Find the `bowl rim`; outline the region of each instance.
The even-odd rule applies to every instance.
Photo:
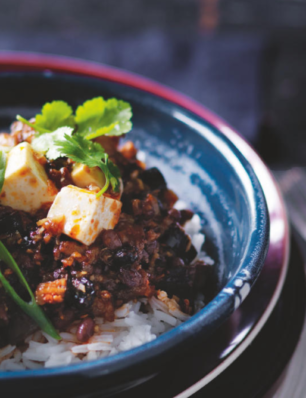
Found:
[[[241,279],[250,285],[255,282],[262,268],[268,248],[269,224],[269,217],[264,195],[260,184],[251,166],[234,144],[236,136],[242,137],[224,121],[202,105],[184,95],[151,80],[120,69],[99,64],[67,57],[20,52],[0,52],[0,73],[9,72],[49,72],[95,78],[117,83],[143,91],[168,101],[180,107],[201,119],[215,130],[222,134],[223,140],[229,145],[244,167],[248,167],[247,172],[250,179],[260,205],[256,210],[257,214],[257,227],[261,227],[262,233],[255,232],[258,236],[260,250],[253,254],[252,276],[247,272],[243,275],[241,270],[245,269],[250,260],[245,259],[239,272],[235,274],[211,302],[198,314],[185,323],[170,331],[151,342],[117,355],[90,362],[70,365],[64,367],[48,368],[36,370],[5,372],[0,372],[0,380],[11,379],[27,379],[38,376],[46,378],[83,373],[86,377],[105,376],[117,372],[127,367],[132,368],[145,361],[152,360],[174,349],[179,342],[193,340],[193,327],[199,334],[201,320],[210,319],[215,325],[219,325],[226,318],[237,308],[238,304],[233,302],[233,297],[239,297],[239,306],[251,289],[237,289],[236,280]],[[251,149],[252,165],[261,162],[260,158]],[[218,310],[218,318],[213,314]],[[249,147],[245,140],[245,145]]]

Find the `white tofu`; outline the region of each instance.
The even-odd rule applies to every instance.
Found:
[[[43,166],[38,161],[30,144],[24,141],[12,149],[7,156],[7,163],[3,188],[0,195],[0,202],[2,205],[9,206],[17,210],[21,210],[32,213],[40,209],[42,205],[53,201],[58,191],[51,180],[49,180]]]
[[[104,174],[98,167],[90,168],[87,166],[80,163],[76,163],[73,167],[71,174],[72,179],[75,185],[82,188],[87,188],[91,185],[94,185],[101,189],[102,189],[106,182]],[[121,178],[119,178],[119,192],[117,195],[116,199],[120,199],[122,195],[124,187],[123,186],[123,182]],[[93,190],[95,189],[90,189]]]
[[[80,163],[76,163],[73,167],[73,169],[71,175],[73,181],[75,185],[82,188],[89,187],[89,185],[93,184],[100,188],[101,189],[105,184],[105,177],[102,171],[97,167],[95,167],[91,168],[85,165]]]
[[[63,224],[63,233],[87,245],[91,245],[103,229],[113,229],[119,220],[122,204],[120,201],[104,196],[97,198],[94,192],[70,185],[62,188],[56,197],[50,209],[47,217],[51,219],[57,219],[60,217],[65,217]]]

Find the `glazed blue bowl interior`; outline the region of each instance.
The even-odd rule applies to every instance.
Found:
[[[1,95],[0,100],[0,129],[7,129],[17,113],[28,118],[36,114],[45,102],[57,99],[65,100],[74,107],[86,100],[96,96],[117,97],[130,102],[133,109],[133,131],[125,138],[134,141],[139,149],[145,152],[147,165],[158,167],[164,175],[168,184],[189,207],[200,215],[206,238],[203,248],[214,261],[213,269],[218,281],[219,292],[215,297],[202,311],[180,326],[158,338],[154,341],[136,349],[97,361],[60,368],[22,372],[0,373],[2,380],[16,377],[25,379],[39,374],[46,377],[81,374],[87,377],[102,376],[113,371],[119,371],[161,356],[165,353],[192,339],[207,336],[227,318],[239,304],[255,281],[262,267],[268,246],[269,225],[266,204],[260,185],[250,166],[237,149],[214,127],[198,116],[166,100],[151,94],[122,84],[91,78],[50,73],[9,72],[0,74]]]

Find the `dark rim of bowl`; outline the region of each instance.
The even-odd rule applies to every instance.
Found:
[[[65,57],[41,55],[32,53],[2,52],[0,56],[0,73],[7,72],[50,72],[96,78],[125,85],[154,95],[177,105],[204,120],[213,130],[217,130],[222,138],[242,164],[248,175],[256,195],[254,202],[254,208],[256,212],[256,227],[253,233],[252,240],[257,242],[256,247],[251,248],[244,259],[240,269],[210,303],[188,321],[161,336],[151,342],[117,355],[79,364],[68,365],[64,367],[48,368],[34,370],[7,372],[0,372],[0,380],[14,378],[25,379],[33,376],[50,377],[69,375],[86,372],[86,376],[91,377],[107,375],[118,372],[128,367],[130,369],[142,362],[159,358],[174,349],[180,342],[191,343],[195,336],[201,334],[201,327],[210,324],[211,330],[220,325],[235,309],[235,297],[240,297],[239,304],[244,300],[250,289],[240,296],[235,281],[239,279],[245,280],[250,286],[254,284],[262,268],[268,248],[269,232],[269,218],[264,195],[260,184],[252,168],[241,153],[232,143],[237,133],[228,124],[201,105],[186,96],[153,81],[119,69],[85,61]],[[261,162],[255,152],[252,164]]]

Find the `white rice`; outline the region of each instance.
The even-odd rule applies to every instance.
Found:
[[[137,301],[131,301],[115,311],[116,319],[112,322],[105,322],[103,318],[95,318],[95,333],[86,344],[78,343],[76,335],[78,323],[73,323],[69,329],[61,334],[62,340],[58,341],[41,331],[37,331],[26,339],[27,347],[22,353],[17,346],[8,345],[0,350],[0,370],[11,371],[46,368],[67,365],[81,362],[94,360],[119,353],[152,341],[162,334],[187,320],[190,316],[182,312],[175,297],[170,300],[165,292],[159,291],[156,297],[149,299],[143,298]],[[200,233],[201,228],[200,217],[195,214],[191,220],[186,223],[185,230],[189,234],[196,249],[199,254],[198,258],[204,258],[212,263],[213,262],[201,249],[205,239],[204,235]],[[204,305],[204,296],[200,295],[195,307],[197,313]],[[178,201],[175,208],[182,209],[188,207],[182,201]],[[142,303],[145,307],[146,313],[140,310]]]

